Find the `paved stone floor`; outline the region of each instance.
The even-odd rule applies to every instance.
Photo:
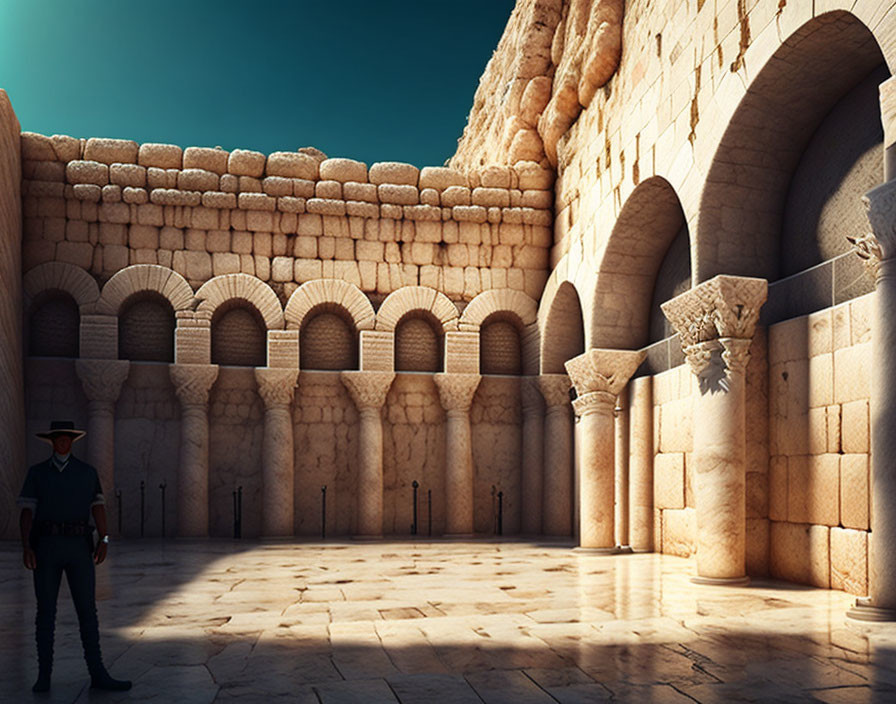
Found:
[[[76,620],[65,586],[61,590],[53,690],[40,701],[270,702],[392,704],[591,702],[896,702],[896,625],[857,628],[843,617],[853,598],[843,593],[761,581],[745,588],[698,587],[689,582],[693,561],[661,555],[598,556],[581,554],[561,545],[512,542],[269,543],[200,541],[136,542],[115,543],[107,563],[98,569],[98,604],[105,657],[114,675],[134,679],[134,689],[125,695],[91,694],[80,650]],[[36,674],[33,635],[34,606],[29,573],[22,568],[17,544],[3,543],[0,554],[0,701],[31,701],[30,685]]]

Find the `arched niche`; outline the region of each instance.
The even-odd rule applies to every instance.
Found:
[[[480,324],[480,373],[486,375],[521,375],[523,371],[523,355],[522,348],[524,327],[518,315],[507,311],[498,311],[491,314]]]
[[[80,316],[78,303],[70,292],[57,289],[50,289],[39,293],[30,301],[30,310],[27,321],[27,352],[29,356],[73,358],[79,357],[79,338]]]
[[[300,348],[300,364],[302,369],[315,370],[353,370],[358,368],[358,332],[355,328],[353,317],[344,307],[333,303],[323,303],[314,307],[302,316],[299,338]]]
[[[255,306],[244,299],[238,298],[223,302],[216,306],[211,321],[211,363],[228,366],[266,367],[267,353],[266,347],[267,329],[265,320]]]
[[[171,363],[174,361],[174,336],[176,323],[174,310],[169,300],[159,292],[146,290],[131,295],[121,303],[118,318],[118,327],[119,359],[134,361],[147,361]]]
[[[437,373],[443,370],[444,335],[442,322],[427,310],[418,309],[410,311],[400,318],[394,328],[394,364],[396,372],[424,372]]]

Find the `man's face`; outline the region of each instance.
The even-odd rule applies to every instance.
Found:
[[[73,440],[71,435],[65,434],[58,434],[53,437],[53,448],[55,453],[62,455],[69,454]]]

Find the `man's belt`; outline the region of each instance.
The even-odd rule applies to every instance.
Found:
[[[85,522],[66,522],[40,521],[37,526],[39,535],[44,536],[52,535],[59,536],[86,536],[92,533],[93,528]]]

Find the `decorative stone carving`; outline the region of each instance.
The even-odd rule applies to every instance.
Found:
[[[522,410],[522,457],[521,480],[521,528],[524,535],[539,535],[542,531],[543,464],[544,450],[544,400],[539,390],[537,377],[523,377],[520,383],[520,390]]]
[[[543,531],[546,535],[566,537],[572,535],[573,495],[573,461],[574,457],[573,440],[573,430],[569,392],[571,381],[567,375],[557,374],[544,374],[539,377],[539,388],[545,400],[546,406],[544,425],[544,455],[543,504],[542,513]]]
[[[721,357],[727,369],[734,373],[744,373],[750,358],[750,348],[752,341],[749,339],[721,338],[719,341],[722,347]]]
[[[262,456],[263,494],[263,516],[262,535],[270,537],[292,535],[294,515],[294,440],[290,405],[293,399],[299,371],[295,369],[258,368],[254,370],[259,393],[265,405]]]
[[[663,311],[678,332],[683,350],[695,374],[699,375],[705,372],[709,366],[713,352],[717,347],[699,344],[723,338],[752,339],[760,310],[767,297],[767,280],[756,278],[719,275],[660,305]]]
[[[447,414],[446,429],[446,524],[447,534],[455,536],[468,536],[473,534],[473,476],[472,445],[469,410],[481,377],[474,374],[454,374],[440,373],[433,377],[439,391],[441,403]]]
[[[360,537],[373,538],[382,536],[383,508],[383,443],[381,410],[395,376],[394,372],[364,371],[346,371],[341,373],[340,378],[348,390],[359,412],[360,418],[360,428],[358,452],[358,518],[356,534]]]
[[[579,394],[572,404],[577,416],[581,419],[579,430],[580,435],[579,474],[579,534],[581,547],[588,550],[611,551],[615,550],[615,423],[614,412],[617,397],[644,358],[646,353],[641,351],[593,349],[566,362],[567,371]]]
[[[120,394],[121,388],[129,373],[130,363],[125,360],[108,360],[78,359],[75,365],[76,371],[88,400],[88,460],[97,470],[101,485],[107,497],[113,496],[115,491],[114,464],[115,404]],[[108,526],[111,532],[118,523],[116,502],[107,501]]]
[[[178,535],[182,537],[203,537],[208,535],[208,455],[209,435],[207,406],[210,390],[218,374],[218,365],[171,364],[169,368],[169,374],[182,407],[181,420],[181,434],[179,458],[177,513]]]

